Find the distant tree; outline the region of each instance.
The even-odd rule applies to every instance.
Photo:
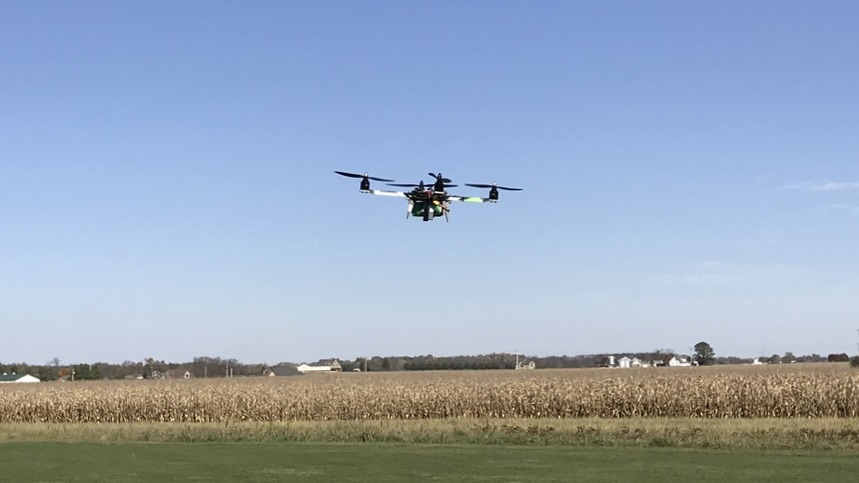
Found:
[[[675,352],[671,349],[657,349],[654,354],[654,360],[661,361],[663,366],[667,367],[671,359],[675,357]]]
[[[713,348],[706,342],[703,341],[698,343],[694,347],[694,352],[695,350],[694,358],[698,363],[700,365],[708,365],[712,363],[714,359],[715,355]]]
[[[143,366],[141,374],[144,380],[145,379],[152,379],[153,373],[153,365],[148,362],[146,362]]]
[[[813,353],[811,356],[807,356],[810,358],[810,362],[824,362],[826,359],[822,356],[818,354]]]
[[[823,357],[818,354],[812,354],[810,355],[802,355],[797,357],[795,361],[803,363],[816,362],[825,362],[827,359]]]
[[[98,380],[102,379],[102,376],[97,365],[85,364],[77,364],[72,367],[73,374],[74,380]]]
[[[771,364],[778,364],[782,362],[781,357],[781,356],[777,354],[774,354],[769,357],[768,362]]]
[[[782,356],[782,362],[787,363],[789,363],[796,362],[796,358],[793,353],[788,351]]]
[[[829,354],[828,358],[827,359],[828,362],[845,362],[849,361],[849,357],[846,353],[842,353],[840,354]]]
[[[725,356],[721,357],[716,357],[713,362],[718,365],[731,365],[748,364],[752,363],[753,359],[751,358],[744,358],[733,356]]]
[[[42,381],[52,381],[57,379],[57,375],[55,373],[50,367],[42,366],[37,369],[35,376],[39,378]]]
[[[859,356],[854,356],[854,357],[850,359],[850,366],[853,368],[859,368]]]

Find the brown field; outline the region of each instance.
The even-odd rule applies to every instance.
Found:
[[[842,363],[768,366],[728,366],[699,368],[585,369],[520,371],[443,371],[437,372],[325,374],[282,378],[247,378],[157,381],[118,381],[0,385],[0,423],[126,423],[161,422],[194,423],[392,420],[463,419],[672,418],[849,418],[859,417],[859,372]]]

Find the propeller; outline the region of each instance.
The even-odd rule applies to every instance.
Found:
[[[425,186],[423,182],[418,183],[420,184],[404,183],[386,183],[390,186],[401,187],[415,187],[423,189]]]
[[[512,191],[521,191],[523,188],[515,188],[511,187],[497,186],[495,183],[491,184],[477,184],[467,183],[464,185],[477,188],[498,189]]]
[[[382,182],[391,182],[395,180],[368,176],[369,175],[365,172],[363,175],[359,174],[345,172],[339,171],[334,172],[342,176],[353,178],[365,179],[370,180]]]
[[[451,182],[452,180],[442,177],[441,173],[436,174],[431,172],[427,174],[432,177],[437,181],[439,181],[446,184]]]
[[[454,184],[448,184],[452,182],[450,179],[443,177],[441,173],[436,174],[430,172],[429,175],[436,179],[433,184],[433,189],[436,191],[443,191],[447,188],[456,187],[458,186]]]
[[[424,189],[427,187],[434,186],[436,185],[425,184],[422,180],[419,184],[401,183],[386,183],[390,186],[403,187],[414,187]],[[458,187],[454,184],[443,184],[444,188],[453,187]]]

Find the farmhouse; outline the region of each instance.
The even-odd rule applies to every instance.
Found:
[[[271,377],[284,376],[293,376],[302,374],[297,368],[297,367],[291,364],[283,364],[271,368],[266,370],[263,374]]]
[[[618,364],[618,368],[639,368],[645,365],[641,359],[637,358],[630,358],[625,356],[617,360]]]
[[[324,365],[317,365],[313,366],[306,364],[302,364],[296,367],[298,371],[303,374],[317,373],[336,372],[341,372],[342,368],[337,360],[333,360],[329,363]]]
[[[0,383],[37,383],[41,381],[37,378],[28,374],[17,374],[13,373],[11,374],[3,373],[0,377]]]

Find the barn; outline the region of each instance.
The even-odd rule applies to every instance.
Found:
[[[28,374],[17,374],[13,373],[11,374],[3,373],[0,377],[0,383],[37,383],[41,380],[37,378]]]

